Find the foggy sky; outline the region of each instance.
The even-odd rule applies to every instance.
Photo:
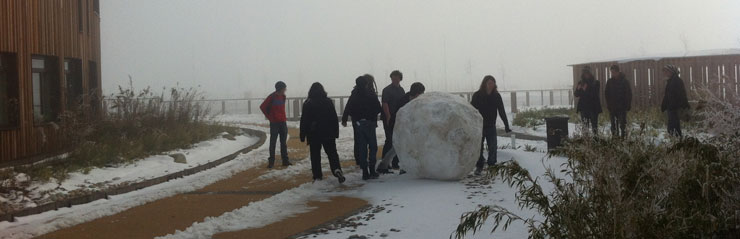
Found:
[[[312,0],[247,1],[242,0],[101,0],[102,69],[104,94],[114,93],[118,85],[127,85],[130,74],[136,88],[198,87],[210,98],[262,97],[273,90],[274,82],[279,80],[287,82],[289,96],[304,96],[312,82],[322,82],[330,95],[348,95],[357,76],[366,73],[374,74],[380,88],[390,83],[388,74],[396,68],[404,73],[403,86],[407,89],[415,80],[424,83],[429,91],[474,91],[485,74],[490,74],[498,79],[500,89],[533,89],[570,87],[572,79],[570,64],[624,57],[647,56],[666,53],[723,48],[740,48],[740,0],[677,1],[630,0],[626,1],[571,0],[567,1],[545,0],[494,1],[462,0]]]

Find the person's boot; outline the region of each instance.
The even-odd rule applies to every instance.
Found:
[[[268,158],[268,164],[267,168],[270,169],[272,169],[274,166],[274,159],[270,158],[269,160]]]
[[[476,169],[474,173],[475,176],[480,176],[482,173],[483,168],[481,167],[476,167]]]
[[[282,166],[286,167],[289,166],[293,165],[289,160],[287,157],[283,159],[282,162]]]
[[[345,182],[346,178],[343,176],[343,172],[339,169],[337,169],[334,171],[334,175],[337,177],[340,184],[344,182]]]
[[[370,179],[370,177],[369,172],[367,168],[362,168],[362,180],[366,180]]]
[[[376,171],[376,173],[383,174],[393,174],[393,172],[389,170],[387,166],[383,166],[382,164],[380,165],[379,165]]]
[[[369,169],[369,173],[370,179],[378,179],[379,177],[379,176],[374,167],[370,167]]]

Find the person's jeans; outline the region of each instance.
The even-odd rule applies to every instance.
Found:
[[[382,157],[385,157],[389,150],[390,151],[393,147],[393,141],[392,143],[394,125],[392,124],[385,124],[384,122],[385,140],[384,146],[382,153]],[[392,161],[392,167],[394,168],[398,168],[399,166],[399,161],[398,157],[394,157]]]
[[[373,171],[376,164],[376,157],[378,148],[377,144],[377,140],[375,130],[377,122],[362,120],[356,123],[355,132],[355,138],[354,136],[355,143],[358,148],[358,159],[355,160],[359,163],[361,168],[366,169],[367,168]]]
[[[275,159],[275,152],[276,142],[279,135],[280,140],[281,148],[280,146],[282,163],[284,164],[289,163],[287,143],[286,145],[288,130],[286,122],[270,122],[270,131],[269,160],[270,164],[274,163]]]
[[[487,142],[488,148],[488,156],[487,165],[491,166],[497,163],[497,133],[495,127],[489,128],[483,128],[483,135],[481,143],[481,150],[479,159],[476,164],[476,168],[482,168],[486,163],[486,159],[484,156],[484,141]]]
[[[581,111],[581,118],[586,128],[591,127],[593,132],[593,134],[598,134],[598,113],[586,111]]]
[[[680,124],[679,111],[677,110],[670,110],[668,111],[667,112],[667,129],[669,134],[673,136],[680,137],[682,137],[682,133]]]
[[[321,164],[321,148],[323,147],[326,153],[328,158],[331,171],[334,176],[337,176],[334,172],[338,169],[341,170],[339,159],[336,146],[336,141],[333,139],[310,139],[310,157],[313,179],[322,179],[323,177],[322,169]]]
[[[615,136],[626,137],[627,133],[626,131],[627,117],[627,111],[620,111],[618,112],[610,112],[610,116],[611,126],[612,135]]]

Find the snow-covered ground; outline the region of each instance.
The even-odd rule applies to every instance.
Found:
[[[344,168],[348,175],[348,181],[342,186],[332,179],[302,185],[284,192],[262,201],[252,203],[244,207],[214,218],[209,218],[186,229],[161,238],[209,238],[216,233],[262,227],[293,215],[312,210],[305,203],[314,200],[321,200],[333,196],[344,196],[360,198],[368,201],[375,206],[384,208],[381,212],[373,211],[362,213],[355,216],[374,219],[363,221],[364,225],[357,228],[345,228],[316,235],[309,235],[305,238],[348,238],[355,235],[371,238],[446,238],[455,230],[463,213],[474,210],[480,205],[501,205],[525,217],[533,216],[533,212],[521,212],[514,200],[515,191],[507,185],[497,181],[492,182],[481,177],[471,176],[459,182],[451,182],[417,179],[407,175],[383,175],[379,180],[361,181],[357,170]],[[518,146],[529,145],[537,148],[539,152],[528,152],[512,149],[499,150],[498,156],[499,162],[515,160],[530,171],[534,177],[544,174],[546,167],[558,168],[567,159],[561,158],[548,158],[544,152],[547,143],[542,141],[516,140]],[[490,234],[493,225],[489,224],[483,230],[468,238],[525,238],[528,230],[521,224],[512,224],[507,231]],[[340,137],[337,141],[340,159],[344,161],[352,159],[352,128],[340,128]],[[305,161],[287,169],[274,171],[262,177],[269,178],[287,178],[310,171],[310,165]],[[259,117],[224,116],[220,119],[227,119],[233,123],[256,123],[240,121],[239,119],[259,119]],[[498,146],[504,146],[511,143],[510,138],[498,137]],[[380,143],[384,139],[381,125],[377,130]],[[328,168],[327,160],[323,159],[324,168]]]

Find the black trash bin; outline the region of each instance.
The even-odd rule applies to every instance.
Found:
[[[558,116],[556,117],[549,117],[545,118],[546,124],[547,138],[547,142],[548,150],[552,150],[562,145],[562,140],[566,138],[569,134],[568,129],[568,123],[569,117]]]

